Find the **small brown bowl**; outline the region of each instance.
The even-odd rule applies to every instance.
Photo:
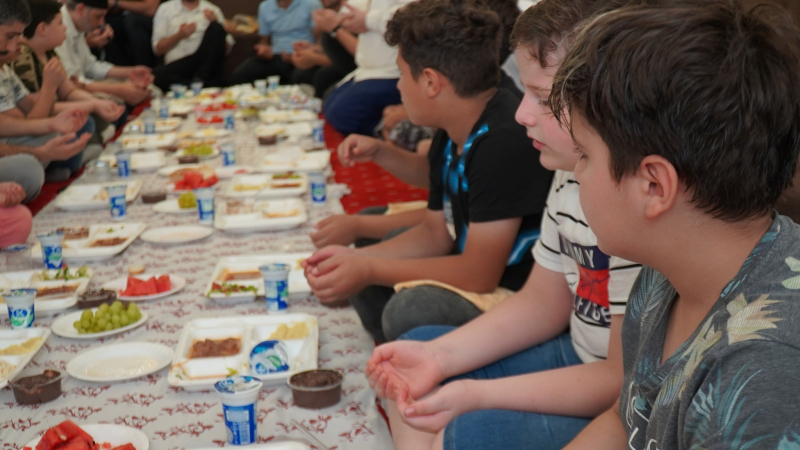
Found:
[[[196,164],[199,162],[199,158],[196,156],[192,155],[188,155],[186,156],[180,156],[178,159],[179,164]]]
[[[258,136],[259,145],[265,146],[270,145],[274,145],[276,144],[278,139],[276,135],[261,135],[263,136]]]
[[[142,202],[145,204],[151,204],[160,202],[166,200],[167,195],[166,192],[149,192],[141,194]]]
[[[9,382],[15,397],[17,404],[39,404],[49,402],[60,396],[62,392],[61,386],[61,382],[65,375],[62,371],[52,368],[43,369],[28,369],[24,370]]]
[[[85,309],[98,307],[103,303],[108,303],[109,305],[116,300],[116,293],[111,290],[100,289],[100,290],[87,291],[80,295],[77,302],[77,307],[80,309]]]
[[[313,409],[319,409],[335,405],[340,401],[344,375],[341,371],[322,369],[317,369],[298,373],[292,376],[287,380],[287,384],[292,390],[295,405],[302,408]]]

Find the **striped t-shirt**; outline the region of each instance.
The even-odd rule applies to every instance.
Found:
[[[606,359],[610,334],[611,316],[624,314],[629,294],[642,266],[604,253],[598,248],[596,237],[588,225],[579,202],[579,185],[572,172],[556,171],[547,200],[547,204],[541,227],[541,235],[533,250],[535,262],[550,270],[564,273],[573,296],[573,314],[570,321],[570,332],[576,353],[584,363]]]

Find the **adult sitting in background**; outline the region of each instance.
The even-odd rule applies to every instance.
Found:
[[[92,54],[85,38],[87,34],[103,27],[105,15],[108,9],[107,0],[67,0],[62,10],[63,21],[67,28],[66,40],[56,51],[68,75],[75,78],[84,85],[89,92],[109,94],[124,100],[127,104],[135,106],[150,96],[149,84],[154,80],[150,69],[144,66],[123,67],[100,61]]]
[[[32,226],[32,216],[30,210],[21,204],[22,201],[25,197],[25,192],[19,184],[12,182],[0,182],[0,249],[16,244],[24,243],[30,233]]]
[[[367,11],[345,3],[348,12],[342,14],[341,26],[358,37],[355,60],[358,67],[350,80],[333,90],[327,97],[323,105],[323,112],[328,122],[338,131],[344,134],[358,134],[371,135],[380,121],[384,107],[401,103],[400,95],[396,85],[400,74],[396,61],[397,49],[387,45],[383,36],[388,22],[398,8],[412,1],[410,0],[372,0]]]
[[[292,56],[295,51],[294,44],[300,42],[316,42],[312,12],[323,7],[319,0],[265,0],[259,5],[258,14],[260,42],[255,45],[256,55],[244,61],[232,74],[232,84],[250,83],[255,80],[278,75],[282,84],[312,83],[317,67],[311,67],[304,70],[294,66],[292,62]],[[307,47],[301,44],[301,48]]]
[[[106,61],[122,66],[135,65],[141,65],[151,67],[155,67],[157,60],[150,45],[153,28],[153,18],[162,0],[108,0],[109,12],[106,16],[106,22],[114,31],[111,39],[105,47]]]
[[[164,56],[165,65],[154,69],[155,84],[165,92],[169,90],[170,85],[175,83],[188,84],[194,81],[201,81],[208,86],[222,86],[222,70],[226,52],[226,45],[234,46],[233,37],[227,34],[224,15],[217,5],[205,0],[170,0],[160,5],[153,21],[152,49],[157,56]]]
[[[325,54],[331,64],[320,68],[314,76],[314,84],[316,96],[324,99],[331,88],[346,76],[357,68],[354,57],[358,40],[357,36],[342,26],[342,18],[339,13],[341,2],[336,7],[328,6],[324,9],[314,11],[311,16],[321,32],[319,46]],[[356,2],[347,2],[352,5]]]

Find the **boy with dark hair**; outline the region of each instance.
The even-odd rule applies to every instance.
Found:
[[[367,330],[380,342],[393,339],[416,326],[431,324],[461,325],[491,308],[523,285],[534,261],[529,251],[536,238],[546,195],[552,175],[539,164],[524,129],[512,120],[519,100],[506,90],[496,88],[499,77],[500,22],[496,14],[478,2],[436,0],[411,3],[398,10],[387,26],[386,42],[400,47],[397,62],[402,74],[397,84],[412,120],[422,125],[439,128],[430,151],[430,193],[428,207],[421,223],[399,236],[376,245],[356,250],[338,246],[325,247],[306,260],[307,276],[315,294],[325,303],[349,297]]]
[[[800,406],[794,399],[800,384],[800,337],[797,333],[800,241],[798,226],[772,209],[781,192],[790,185],[800,150],[800,34],[787,17],[768,7],[747,11],[735,0],[629,7],[599,17],[580,36],[558,72],[551,99],[554,109],[568,108],[572,132],[582,156],[575,169],[582,205],[602,250],[646,265],[633,289],[622,330],[624,377],[619,403],[579,435],[569,448],[687,449],[692,448],[790,448],[798,446]]]

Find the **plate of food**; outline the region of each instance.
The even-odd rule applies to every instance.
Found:
[[[192,135],[195,139],[216,138],[216,139],[229,136],[233,133],[229,130],[208,127],[196,132]]]
[[[182,171],[178,171],[170,175],[170,183],[167,190],[172,193],[184,193],[196,189],[214,187],[219,181],[213,169],[201,167],[194,169],[186,169]]]
[[[308,122],[319,119],[318,115],[312,111],[308,110],[282,110],[274,108],[270,108],[260,112],[260,117],[262,122],[267,123],[305,122]]]
[[[201,144],[193,146],[189,146],[178,150],[175,154],[176,157],[187,156],[195,156],[200,159],[208,159],[216,157],[220,155],[220,151],[217,147],[210,144]]]
[[[144,152],[136,152],[131,155],[130,165],[131,170],[138,172],[149,172],[154,171],[166,165],[166,159],[162,151],[148,151]]]
[[[67,211],[82,211],[109,208],[108,197],[105,188],[109,186],[126,185],[126,201],[129,203],[134,201],[140,192],[142,185],[141,180],[121,180],[116,182],[91,184],[71,185],[56,198],[54,203],[57,208]]]
[[[109,259],[122,252],[147,228],[144,223],[124,223],[103,223],[90,226],[88,234],[84,238],[71,240],[64,239],[62,250],[62,257],[67,263],[91,260],[104,260]],[[41,244],[37,243],[32,247],[30,257],[41,262],[42,256]]]
[[[36,315],[45,315],[59,312],[74,306],[77,302],[78,296],[85,292],[93,274],[92,269],[86,266],[82,266],[76,269],[72,269],[65,265],[62,269],[54,270],[30,271],[16,272],[0,274],[0,293],[11,289],[26,288],[33,288],[37,290],[37,295],[34,301]],[[0,317],[6,317],[8,312],[4,301],[0,295]]]
[[[58,317],[51,325],[52,332],[60,337],[75,339],[95,339],[125,332],[143,325],[148,317],[148,313],[139,311],[135,302],[129,302],[126,308],[121,301],[117,300],[110,304],[104,302],[99,307],[77,311]]]
[[[124,342],[88,349],[79,353],[69,361],[66,367],[67,373],[75,379],[92,382],[116,382],[139,378],[158,371],[169,365],[174,357],[174,353],[172,349],[163,345],[149,342]]]
[[[206,296],[215,300],[251,300],[258,296],[265,296],[263,278],[258,268],[266,264],[283,263],[292,266],[288,279],[288,288],[290,297],[297,295],[301,296],[310,293],[311,289],[304,275],[304,271],[301,264],[312,253],[295,253],[291,254],[257,255],[226,257],[219,260],[206,287]]]
[[[169,226],[150,229],[141,235],[141,239],[148,242],[160,244],[175,244],[192,242],[204,239],[213,234],[213,228],[196,225],[186,225],[184,226]]]
[[[173,118],[163,119],[157,119],[155,129],[156,133],[165,133],[176,130],[181,125],[182,121],[180,118],[174,117]],[[139,118],[128,123],[124,128],[124,133],[130,133],[132,129],[144,130],[144,122]]]
[[[25,329],[12,330],[6,329],[0,330],[0,390],[8,385],[8,381],[14,377],[25,367],[44,344],[51,333],[49,329],[43,328],[27,328]]]
[[[184,278],[176,275],[168,274],[140,274],[121,278],[105,283],[102,287],[103,289],[110,290],[115,292],[118,300],[129,301],[144,301],[167,297],[179,291],[185,287],[186,283]]]
[[[308,191],[308,176],[303,173],[287,172],[287,173],[243,175],[233,177],[224,193],[225,197],[238,198],[236,197],[244,198],[248,197],[259,198],[275,198],[300,196]]]
[[[123,149],[128,150],[135,150],[142,149],[168,147],[174,144],[177,138],[177,133],[159,133],[157,134],[133,134],[119,137],[118,141],[122,144]]]
[[[197,205],[195,195],[191,192],[186,192],[176,199],[174,198],[165,200],[154,204],[153,209],[154,211],[167,214],[197,214]]]
[[[27,443],[24,447],[35,450],[40,441],[45,439],[48,443],[47,450],[58,450],[70,448],[92,448],[97,443],[99,449],[108,450],[149,450],[149,441],[146,435],[140,430],[127,426],[112,424],[84,424],[79,426],[67,420],[45,431],[42,436]],[[71,442],[75,447],[70,446]]]
[[[274,173],[297,171],[306,172],[324,170],[330,163],[331,152],[326,150],[306,152],[290,150],[285,150],[266,155],[258,169],[259,172]]]
[[[257,376],[265,385],[281,384],[294,373],[317,368],[319,330],[316,317],[305,314],[287,314],[278,316],[274,315],[241,316],[194,320],[185,325],[180,335],[168,377],[168,384],[192,391],[208,389],[216,382],[234,374],[251,375]],[[268,340],[279,341],[286,351],[287,367],[275,372],[258,374],[250,369],[250,353],[260,343]]]
[[[227,200],[221,203],[215,215],[214,227],[224,232],[239,233],[284,230],[295,228],[306,222],[308,218],[304,203],[299,199],[287,199],[263,201],[257,201],[251,198],[240,200]]]

